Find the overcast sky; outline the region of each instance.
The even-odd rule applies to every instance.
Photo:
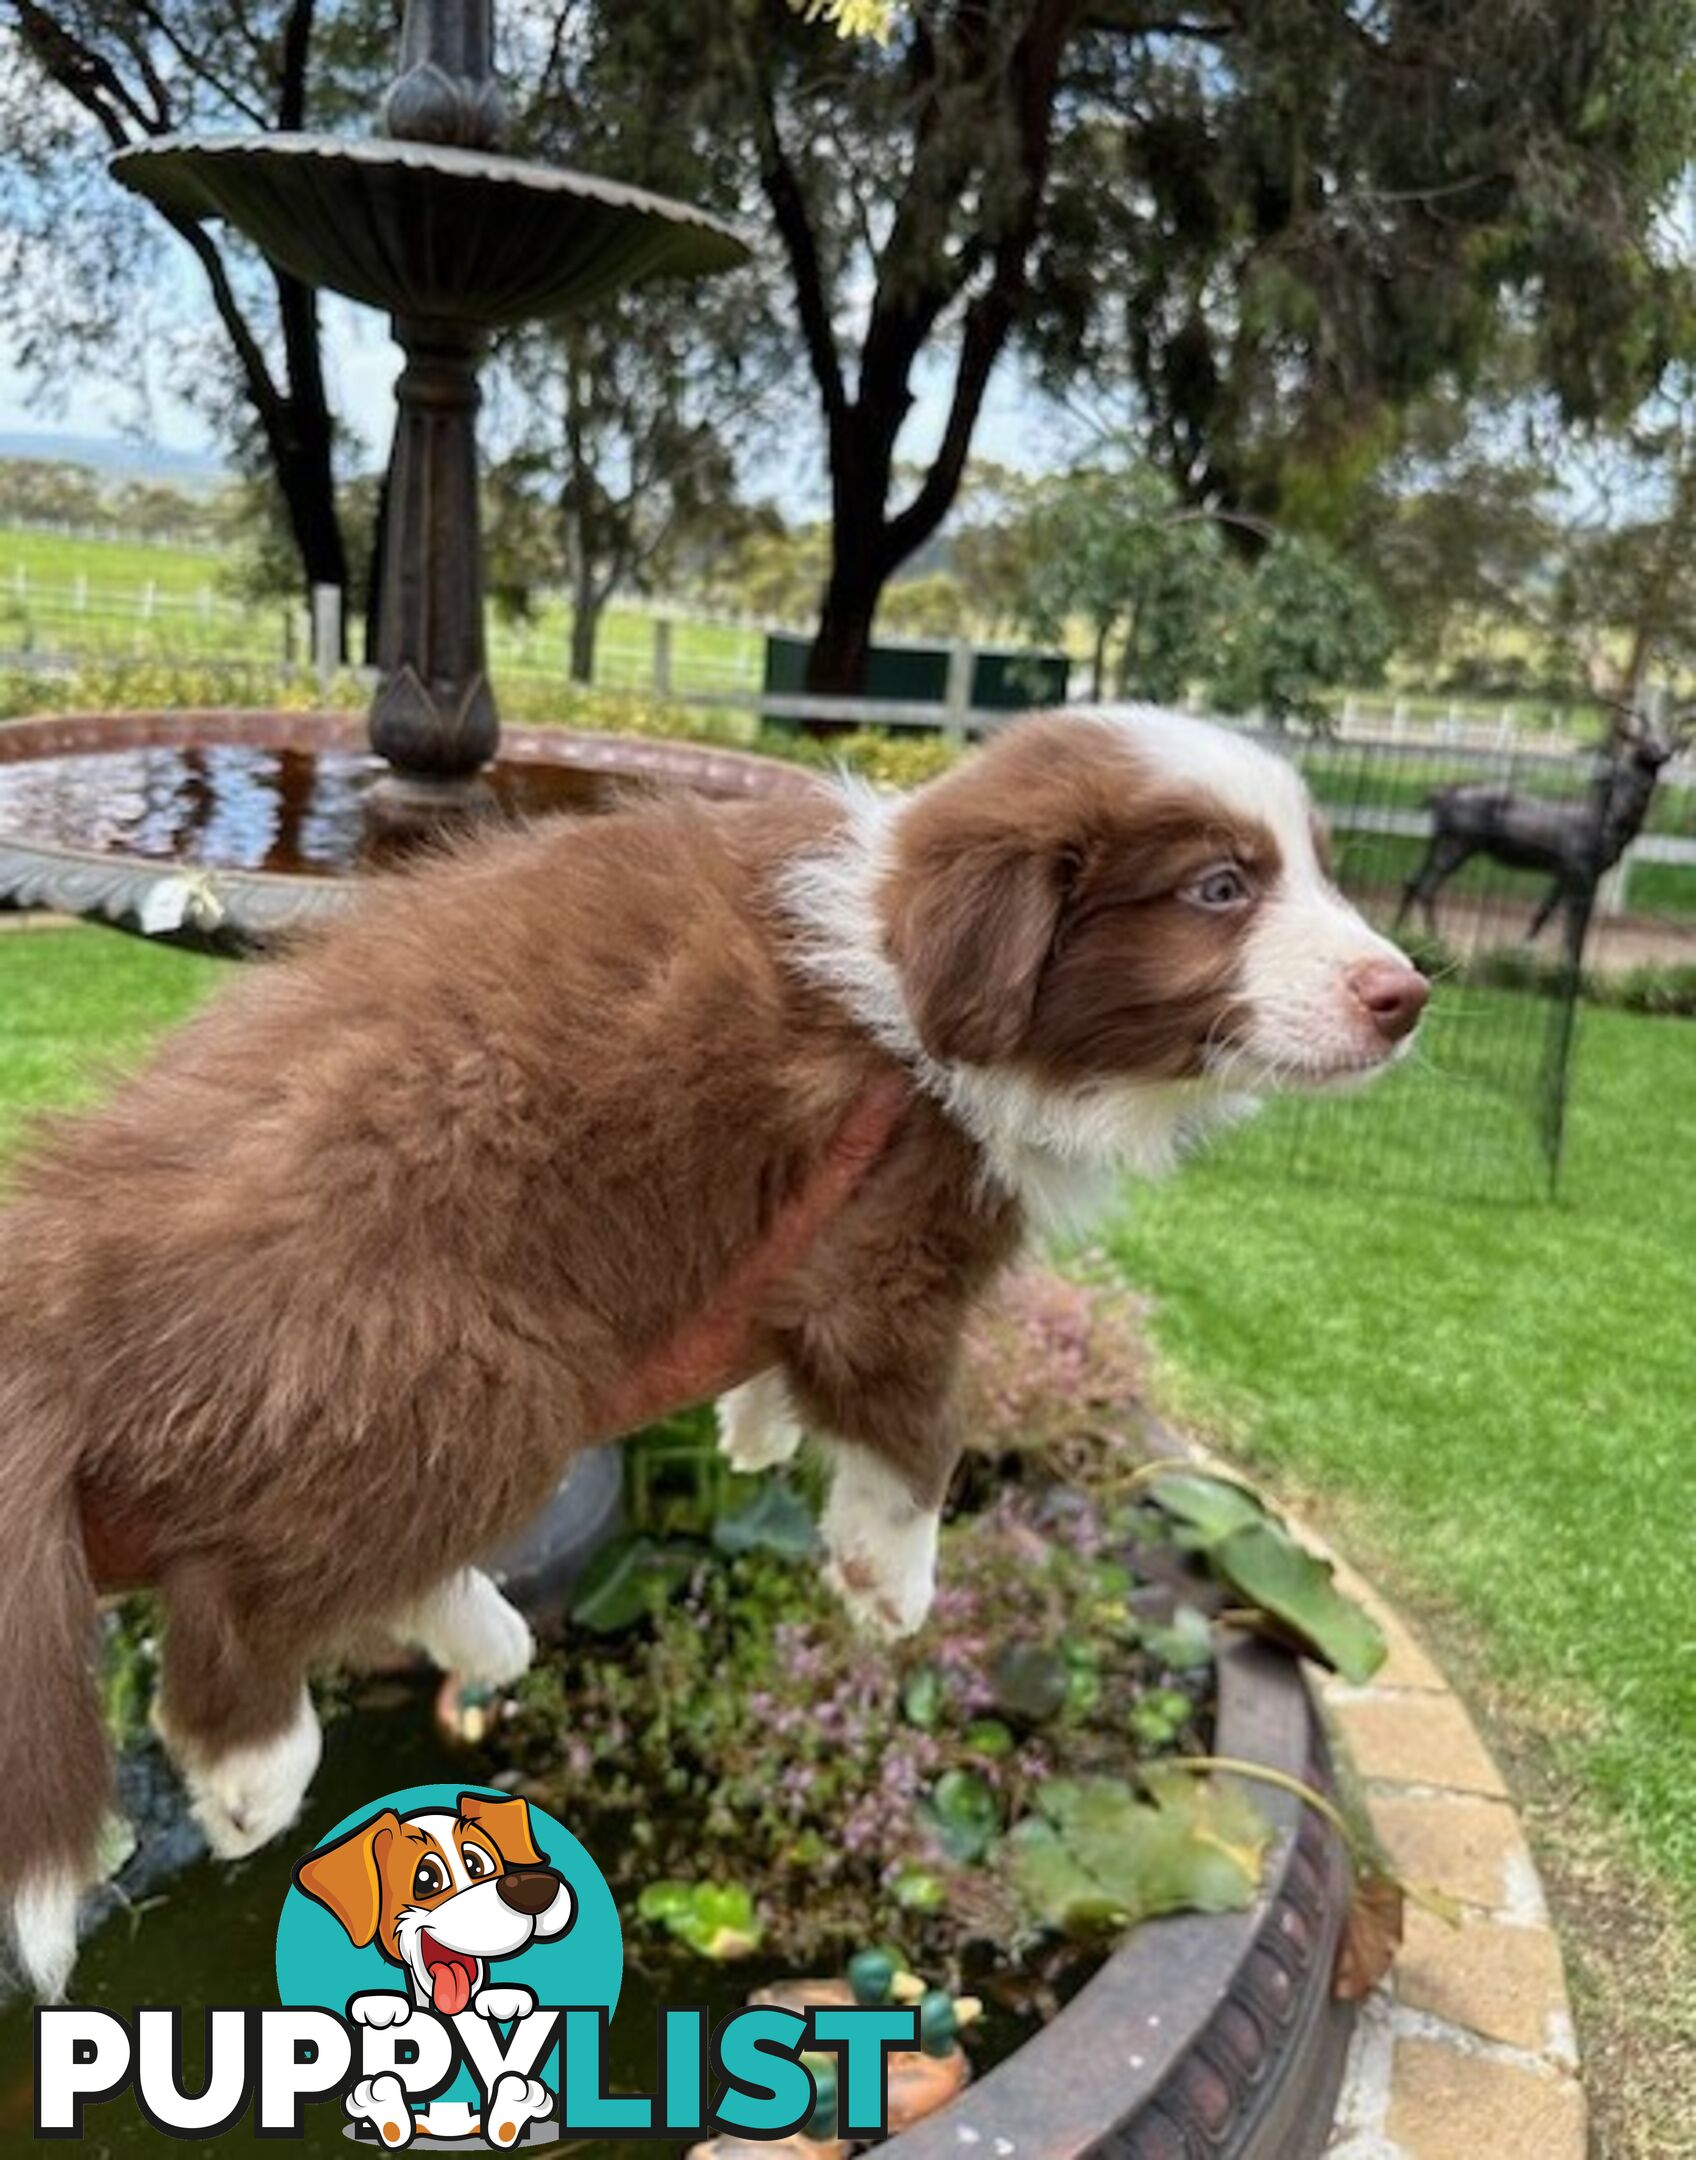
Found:
[[[400,360],[380,315],[327,296],[325,306],[327,372],[334,410],[364,440],[370,464],[385,451],[392,419],[392,385]],[[973,449],[981,459],[1033,471],[1065,462],[1083,440],[1078,426],[1024,379],[1016,362],[1004,361],[991,383]],[[99,437],[130,433],[136,405],[129,385],[86,374],[72,380],[50,406],[32,404],[20,374],[0,361],[0,433],[43,432]],[[808,430],[798,447],[792,431],[784,430],[769,459],[750,461],[743,478],[749,495],[775,497],[791,520],[821,515],[828,504],[817,434]],[[916,404],[899,446],[902,458],[918,460],[933,450],[945,417],[949,375],[945,366],[921,373]],[[149,384],[150,437],[165,447],[200,452],[218,449],[195,414],[170,394],[169,384]]]

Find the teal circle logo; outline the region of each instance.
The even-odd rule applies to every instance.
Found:
[[[324,2008],[360,2027],[378,2066],[347,2093],[350,2134],[394,2147],[426,2134],[434,2144],[511,2147],[556,2130],[559,2081],[557,2050],[538,2061],[523,2060],[524,2023],[563,2009],[616,2010],[623,1970],[622,1934],[615,1900],[594,1860],[573,1833],[531,1802],[494,1789],[431,1784],[393,1792],[344,1817],[299,1864],[280,1919],[276,1950],[277,1993],[283,2006]]]

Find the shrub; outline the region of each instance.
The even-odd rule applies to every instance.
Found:
[[[1121,1291],[1095,1288],[1033,1266],[1010,1277],[973,1326],[968,1347],[965,1428],[969,1446],[991,1454],[1043,1451],[1055,1465],[1077,1464],[1080,1448],[1099,1455],[1101,1432],[1132,1417],[1144,1377],[1143,1349],[1135,1328],[1141,1309]]]
[[[1599,1003],[1650,1015],[1696,1017],[1696,962],[1661,964],[1645,963],[1613,976],[1587,978],[1586,992]]]

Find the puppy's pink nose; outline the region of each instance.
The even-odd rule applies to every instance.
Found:
[[[1388,1042],[1397,1041],[1412,1033],[1429,998],[1429,986],[1423,974],[1401,959],[1383,958],[1360,962],[1347,971],[1347,980],[1352,993],[1368,1013],[1379,1034]]]

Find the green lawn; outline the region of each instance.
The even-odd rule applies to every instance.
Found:
[[[1153,1297],[1169,1407],[1212,1428],[1243,1462],[1332,1519],[1397,1592],[1433,1616],[1485,1689],[1522,1708],[1575,1794],[1624,1831],[1640,1860],[1696,1912],[1696,1106],[1696,1031],[1688,1023],[1599,1012],[1584,1015],[1560,1201],[1478,1202],[1476,1133],[1488,1103],[1443,1054],[1375,1094],[1326,1108],[1281,1105],[1173,1183],[1138,1195],[1106,1241],[1113,1263]],[[1454,1042],[1507,1000],[1467,992]],[[1508,1167],[1509,1123],[1498,1103],[1490,1146]]]
[[[102,1071],[135,1060],[158,1030],[187,1014],[229,965],[163,947],[151,947],[103,930],[0,930],[0,1151],[21,1137],[32,1112],[66,1102],[97,1083]]]
[[[217,550],[161,545],[138,539],[104,539],[19,526],[0,526],[0,593],[15,593],[21,575],[26,592],[31,586],[52,589],[72,586],[79,575],[87,578],[91,588],[102,586],[130,591],[151,580],[162,595],[190,596],[215,583],[222,558]]]

